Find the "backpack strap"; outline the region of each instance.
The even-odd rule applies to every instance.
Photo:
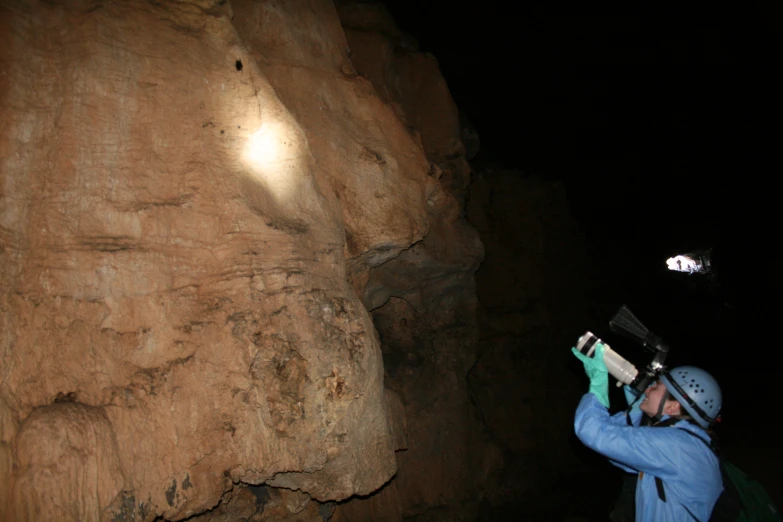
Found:
[[[659,499],[663,502],[667,502],[665,491],[664,489],[662,480],[658,477],[657,476],[653,478],[655,478],[655,482],[658,495]]]
[[[717,452],[712,443],[701,436],[688,430],[680,428],[676,428],[698,439],[708,447],[717,457]],[[659,499],[663,502],[667,501],[662,479],[656,476],[654,478]],[[671,417],[655,425],[655,427],[664,427],[671,426],[681,420],[683,420]],[[699,522],[699,520],[684,504],[683,506],[685,509],[693,519]]]
[[[658,476],[654,477],[657,491],[660,500],[666,503],[666,497],[664,488],[662,480]],[[691,511],[686,505],[682,504],[682,506],[688,513],[696,522],[701,522]]]
[[[663,502],[667,502],[665,491],[662,480],[658,477],[654,477],[655,479],[656,488],[659,499]],[[653,425],[653,427],[669,427],[675,424],[681,420],[683,420],[675,417],[670,417]]]

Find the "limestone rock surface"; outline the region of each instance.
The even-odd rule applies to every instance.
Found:
[[[439,184],[420,140],[370,82],[355,72],[335,5],[327,0],[212,1],[71,0],[64,2],[0,1],[0,325],[0,512],[6,520],[176,520],[208,512],[246,486],[284,487],[321,503],[371,493],[396,472],[394,450],[404,443],[404,433],[390,425],[383,384],[383,361],[376,329],[362,301],[370,272],[426,237],[432,226],[431,200]]]
[[[487,476],[501,464],[496,447],[484,437],[470,398],[466,376],[475,362],[478,339],[477,305],[474,275],[485,253],[476,229],[465,218],[464,205],[471,174],[458,110],[434,57],[419,50],[415,41],[400,31],[385,9],[375,2],[338,1],[338,9],[357,72],[370,80],[378,93],[412,131],[427,156],[433,189],[427,192],[428,233],[422,240],[382,264],[373,266],[360,277],[352,270],[353,279],[362,281],[358,291],[366,308],[372,311],[374,323],[380,337],[387,385],[397,393],[404,407],[407,449],[397,452],[398,471],[393,480],[369,498],[359,498],[338,506],[335,516],[347,522],[370,520],[396,521],[418,517],[424,520],[474,520]]]

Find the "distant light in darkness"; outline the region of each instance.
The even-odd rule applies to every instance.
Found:
[[[712,267],[710,251],[705,251],[701,252],[680,254],[667,259],[666,263],[669,270],[691,274],[696,273],[706,274],[711,273]]]

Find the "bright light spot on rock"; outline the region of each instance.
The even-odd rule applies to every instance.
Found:
[[[265,122],[260,128],[249,137],[242,155],[242,159],[255,179],[260,182],[280,201],[287,199],[294,191],[301,157],[298,137],[295,130],[281,122]]]
[[[280,151],[280,145],[278,140],[268,124],[257,130],[248,140],[245,151],[245,156],[248,161],[258,166],[262,166],[279,161]]]

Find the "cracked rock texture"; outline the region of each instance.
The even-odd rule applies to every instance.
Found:
[[[469,288],[482,251],[478,236],[459,215],[468,174],[455,111],[431,129],[440,118],[416,120],[415,106],[387,95],[354,68],[337,8],[328,0],[267,1],[1,0],[0,5],[0,389],[0,520],[112,521],[197,520],[325,520],[332,516],[334,501],[371,493],[387,482],[398,470],[394,450],[433,445],[419,400],[407,398],[404,384],[385,391],[381,344],[368,308],[430,315],[454,339],[471,329],[471,301],[457,297]],[[472,356],[446,350],[440,378],[459,394],[452,418],[467,415],[464,385],[455,377],[466,372]],[[431,59],[414,53],[406,65],[412,78],[439,77]],[[432,99],[448,93],[441,78]],[[413,357],[435,357],[431,352],[418,350]],[[471,430],[455,427],[466,441]]]

